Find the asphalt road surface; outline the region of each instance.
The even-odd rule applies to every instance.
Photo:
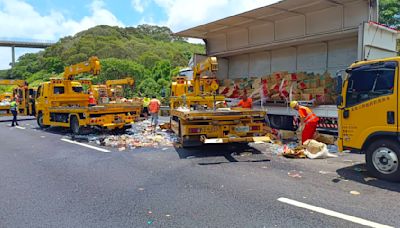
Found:
[[[386,182],[372,178],[364,171],[363,156],[358,154],[342,154],[337,158],[322,160],[293,160],[280,157],[261,144],[249,146],[243,145],[228,145],[210,146],[189,150],[172,147],[159,149],[151,148],[144,148],[121,152],[112,148],[103,148],[93,145],[89,148],[82,144],[74,144],[66,140],[65,131],[58,129],[43,131],[37,128],[34,120],[20,121],[21,128],[10,128],[8,118],[0,118],[0,227],[361,227],[365,225],[373,227],[400,227],[399,197],[400,184]]]

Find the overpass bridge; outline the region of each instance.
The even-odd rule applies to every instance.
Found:
[[[0,47],[11,47],[12,61],[12,66],[16,65],[15,64],[15,48],[36,48],[43,49],[51,46],[56,43],[48,41],[23,41],[9,40],[0,38]]]

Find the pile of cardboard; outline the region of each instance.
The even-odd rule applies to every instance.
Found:
[[[228,98],[240,98],[244,93],[256,100],[262,98],[268,101],[288,101],[292,100],[305,101],[313,101],[317,104],[334,104],[335,98],[334,92],[335,82],[329,73],[321,74],[309,74],[301,72],[299,73],[277,72],[274,74],[260,78],[238,79],[231,80],[226,78],[221,84],[219,91],[220,94],[225,96]]]

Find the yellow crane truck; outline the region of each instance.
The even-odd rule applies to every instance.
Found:
[[[218,87],[215,72],[219,69],[216,57],[208,57],[207,59],[193,67],[193,77],[190,81],[186,76],[177,76],[171,87],[172,95],[170,99],[171,113],[171,129],[179,136],[182,147],[199,146],[205,144],[219,143],[246,142],[261,141],[266,139],[263,137],[264,127],[264,119],[267,112],[261,111],[241,109],[219,108],[217,103],[225,102],[225,97],[216,94]],[[211,76],[202,77],[202,73],[210,72]]]
[[[0,85],[5,86],[14,86],[12,93],[5,93],[0,96],[0,102],[2,102],[0,106],[0,116],[6,116],[11,115],[10,110],[10,106],[2,101],[6,99],[10,101],[15,97],[17,97],[18,110],[21,115],[35,115],[34,104],[34,97],[36,93],[36,88],[29,87],[27,82],[24,80],[15,80],[5,79],[0,81]]]
[[[400,131],[399,127],[400,115],[400,93],[399,89],[400,81],[400,57],[389,58],[357,62],[351,65],[346,71],[347,75],[343,78],[339,76],[339,89],[340,95],[338,99],[339,117],[339,148],[341,151],[346,149],[363,151],[366,156],[366,165],[369,172],[379,178],[394,181],[400,181]]]
[[[90,94],[85,93],[81,83],[90,84],[87,80],[75,81],[74,77],[79,74],[84,73],[90,73],[97,76],[100,72],[100,60],[96,57],[92,57],[87,61],[69,66],[65,68],[63,79],[52,79],[48,82],[42,83],[38,88],[36,99],[37,121],[38,125],[42,128],[52,126],[56,126],[70,128],[74,134],[81,134],[83,129],[91,127],[96,128],[114,130],[124,130],[130,127],[132,122],[133,123],[140,114],[140,108],[130,104],[105,104],[89,106],[89,98]]]

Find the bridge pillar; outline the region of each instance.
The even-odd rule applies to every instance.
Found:
[[[13,46],[11,47],[12,55],[12,62],[11,65],[12,63],[11,67],[14,67],[15,63],[15,46]]]

